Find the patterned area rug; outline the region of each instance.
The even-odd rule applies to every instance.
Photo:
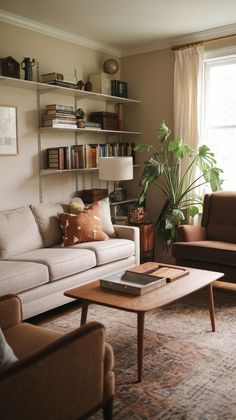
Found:
[[[147,315],[145,321],[144,380],[141,384],[136,382],[136,315],[112,309],[91,305],[88,314],[88,320],[97,320],[105,325],[107,333],[107,340],[113,347],[115,359],[116,393],[114,403],[114,419],[128,419],[137,420],[141,419],[186,420],[236,420],[236,293],[216,289],[215,294],[217,332],[212,333],[207,305],[207,295],[203,290]],[[77,308],[51,319],[42,322],[45,327],[66,332],[77,327],[80,322],[80,309]],[[102,411],[90,418],[98,420],[103,418]]]

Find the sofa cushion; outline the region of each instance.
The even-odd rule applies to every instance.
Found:
[[[57,214],[65,211],[69,211],[69,204],[56,203],[58,204],[44,204],[32,205],[31,207],[37,223],[39,227],[40,232],[42,236],[44,246],[49,247],[62,242],[62,233],[59,222]]]
[[[0,295],[11,294],[11,293],[16,294],[33,288],[44,284],[48,283],[49,279],[49,275],[47,267],[44,265],[32,262],[30,263],[26,262],[10,261],[0,261]]]
[[[96,256],[97,265],[101,265],[116,261],[122,259],[127,258],[134,255],[134,242],[130,240],[112,238],[107,241],[101,242],[96,241],[94,242],[89,242],[81,244],[75,245],[74,247],[82,249],[88,249],[94,252]]]
[[[91,250],[85,249],[78,249],[68,248],[55,247],[51,248],[45,248],[18,255],[10,259],[13,260],[33,262],[36,262],[47,266],[49,273],[49,281],[53,281],[76,274],[96,266],[96,261],[95,254]]]
[[[36,222],[31,210],[29,206],[25,206],[14,210],[0,212],[0,259],[5,259],[8,257],[21,253],[40,248],[44,245]]]
[[[236,244],[232,243],[217,241],[198,241],[194,242],[180,242],[173,244],[172,252],[174,257],[182,260],[185,259],[203,261],[228,265],[232,266],[236,266]]]
[[[63,213],[59,213],[58,216],[60,221],[60,225],[63,232],[63,241],[62,246],[71,246],[79,243],[91,241],[101,241],[109,239],[108,235],[102,231],[101,212],[101,205],[98,201],[82,211],[80,211],[76,214]]]

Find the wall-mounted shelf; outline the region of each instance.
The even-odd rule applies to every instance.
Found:
[[[48,84],[25,80],[8,77],[0,76],[0,83],[4,86],[33,90],[37,91],[41,94],[48,93],[57,93],[61,95],[72,96],[76,98],[77,100],[81,98],[85,98],[102,101],[103,100],[109,102],[122,103],[127,104],[132,103],[130,104],[140,103],[140,101],[132,99],[119,97],[93,92],[67,88]]]
[[[90,133],[101,134],[105,134],[124,135],[141,135],[141,132],[132,131],[110,130],[97,129],[83,128],[62,128],[46,127],[42,127],[38,130],[41,132],[54,132],[52,131],[74,132],[78,134]]]
[[[0,85],[13,88],[27,89],[36,92],[37,96],[37,106],[39,125],[40,123],[41,101],[41,94],[55,94],[73,97],[74,99],[74,106],[76,110],[77,101],[81,99],[90,99],[105,102],[107,108],[111,102],[112,106],[118,103],[129,104],[140,104],[140,101],[132,99],[119,97],[93,92],[67,88],[48,84],[14,78],[2,76],[0,76]],[[57,169],[42,169],[43,165],[42,156],[42,138],[44,133],[61,132],[74,133],[74,144],[78,146],[78,135],[87,133],[92,134],[101,134],[118,136],[135,135],[140,135],[141,133],[137,131],[121,130],[123,131],[113,130],[108,130],[85,128],[68,128],[40,127],[38,130],[38,147],[39,165],[41,168],[39,172],[39,199],[41,203],[43,200],[43,186],[42,177],[54,174],[60,175],[70,173],[78,174],[93,173],[98,172],[98,168],[68,169],[61,170]],[[76,190],[78,190],[78,177],[75,175],[76,183]],[[140,165],[134,165],[134,167],[138,167]]]
[[[44,176],[56,174],[61,175],[65,173],[69,173],[69,172],[73,173],[77,172],[81,173],[92,172],[98,172],[98,168],[84,168],[82,169],[66,169],[62,170],[56,169],[44,169],[40,170],[40,176]],[[140,165],[133,165],[134,168],[140,167]],[[111,205],[115,205],[120,203],[115,202],[117,203],[112,204],[111,202]],[[131,201],[133,201],[132,199]]]

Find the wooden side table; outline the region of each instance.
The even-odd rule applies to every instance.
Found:
[[[129,223],[129,225],[139,227],[140,231],[140,262],[143,263],[147,261],[153,261],[154,259],[155,234],[155,226],[153,223],[149,222],[144,222],[140,223]]]

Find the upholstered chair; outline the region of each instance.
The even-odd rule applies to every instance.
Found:
[[[113,355],[112,349],[105,341],[105,331],[103,325],[96,322],[91,322],[71,332],[64,334],[22,321],[21,303],[18,297],[13,295],[8,295],[0,298],[0,326],[6,341],[13,351],[16,358],[0,367],[0,414],[1,420],[71,420],[86,418],[98,409],[103,408],[105,419],[112,419],[112,400],[114,392]]]

